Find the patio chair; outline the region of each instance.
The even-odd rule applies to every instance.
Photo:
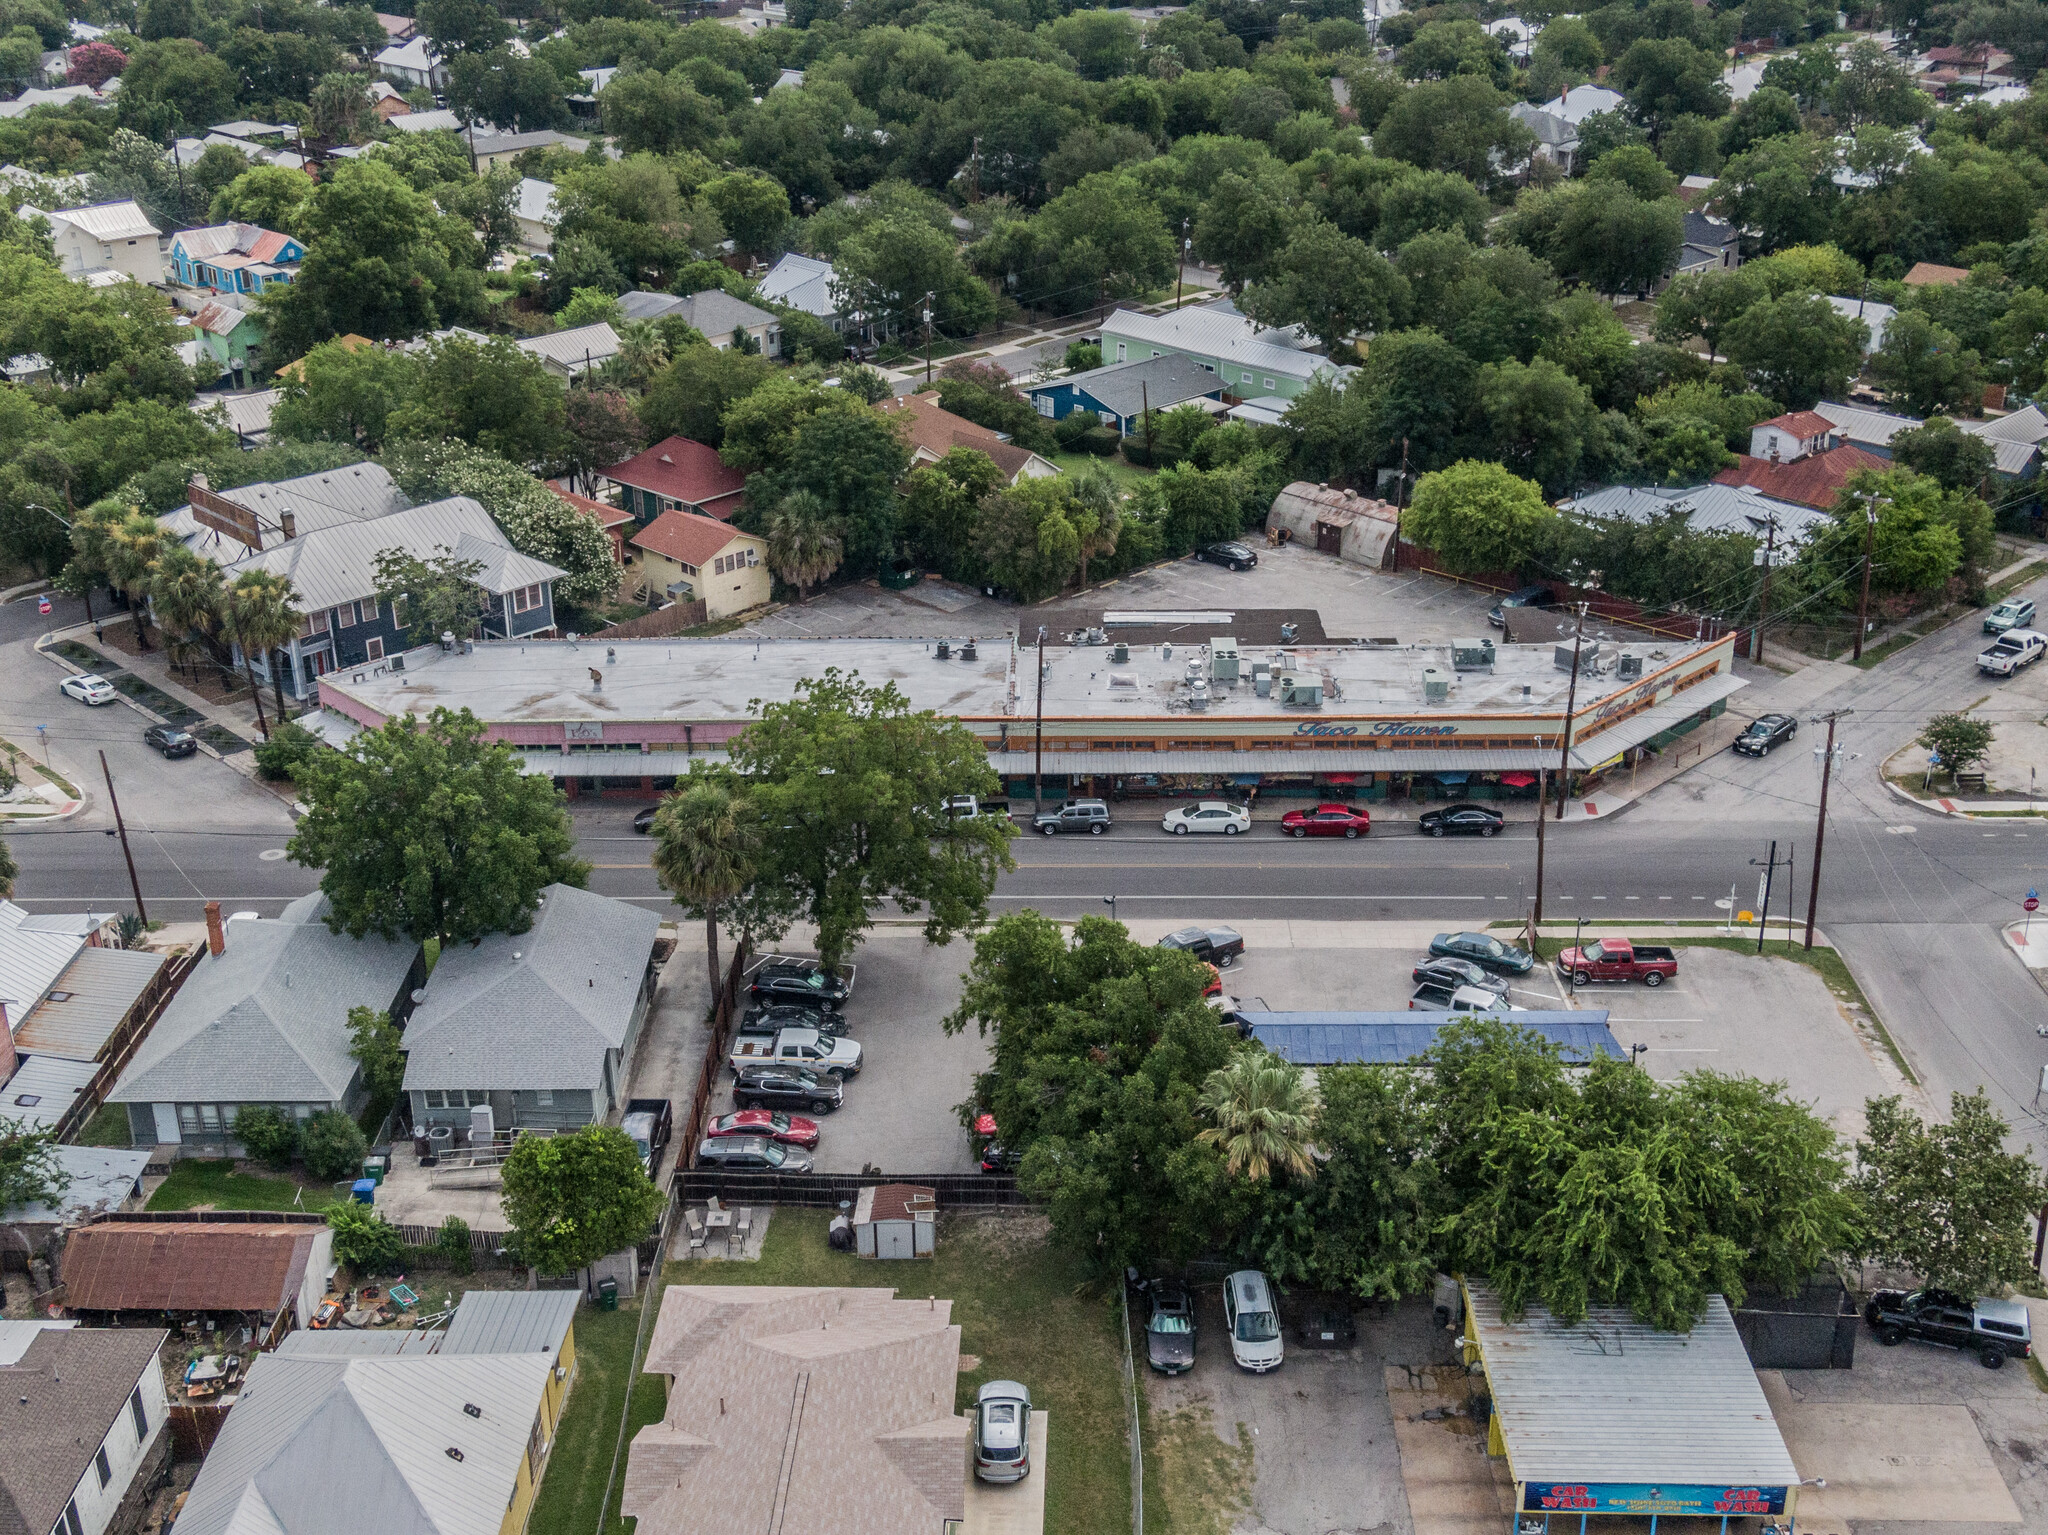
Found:
[[[685,1218],[689,1236],[689,1251],[694,1252],[705,1248],[707,1237],[707,1228],[702,1218],[695,1210],[686,1208]]]
[[[733,1233],[743,1251],[751,1232],[752,1218],[752,1207],[742,1207],[738,1213]]]

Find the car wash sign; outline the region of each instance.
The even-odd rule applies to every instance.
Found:
[[[1531,1483],[1525,1484],[1522,1511],[1655,1515],[1778,1515],[1785,1512],[1787,1489],[1783,1486],[1658,1485],[1601,1483]]]

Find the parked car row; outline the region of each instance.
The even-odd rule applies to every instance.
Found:
[[[862,1045],[846,1036],[842,1010],[857,980],[855,966],[826,967],[817,960],[776,954],[763,957],[748,973],[748,1006],[727,1055],[734,1076],[733,1111],[708,1123],[697,1152],[698,1165],[752,1171],[809,1172],[820,1137],[819,1117],[843,1105],[846,1082],[858,1075],[865,1060]]]
[[[1371,833],[1371,814],[1365,806],[1336,802],[1287,810],[1276,825],[1280,834],[1297,838],[1328,836],[1355,839]],[[1175,835],[1210,834],[1233,836],[1252,830],[1250,805],[1220,800],[1202,800],[1164,810],[1159,821],[1162,832]],[[1429,810],[1418,818],[1418,832],[1428,836],[1473,835],[1490,838],[1505,829],[1507,819],[1500,811],[1481,805],[1460,802]],[[1114,824],[1109,805],[1100,799],[1073,799],[1034,815],[1031,828],[1046,837],[1069,832],[1100,836]]]

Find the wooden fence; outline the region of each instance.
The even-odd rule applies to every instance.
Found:
[[[831,1208],[854,1201],[862,1188],[887,1183],[908,1183],[933,1188],[941,1208],[1010,1206],[1030,1203],[1018,1189],[1015,1177],[1005,1174],[793,1174],[700,1169],[677,1172],[674,1185],[678,1198],[685,1203],[699,1203],[715,1196],[727,1203],[817,1208]]]
[[[688,629],[704,625],[708,620],[708,607],[703,600],[687,602],[678,601],[665,608],[605,628],[591,638],[611,639],[674,636]]]
[[[177,1404],[170,1407],[168,1424],[175,1460],[182,1462],[201,1460],[208,1454],[226,1422],[230,1409],[225,1406],[205,1404]]]
[[[171,998],[198,962],[200,951],[196,946],[190,953],[170,958],[158,971],[103,1047],[101,1062],[90,1081],[56,1125],[56,1139],[69,1144],[97,1112]]]
[[[750,948],[744,940],[737,940],[720,994],[715,1003],[713,1024],[695,1093],[681,1128],[675,1167],[679,1172],[693,1164],[702,1138],[716,1084],[723,1069],[733,1018],[740,1011],[739,984],[750,956]]]

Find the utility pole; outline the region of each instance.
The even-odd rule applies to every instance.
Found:
[[[980,135],[974,135],[972,142],[972,150],[969,161],[968,200],[970,204],[979,203],[979,183]]]
[[[1039,625],[1036,646],[1037,674],[1034,728],[1034,773],[1033,778],[1034,816],[1042,811],[1042,736],[1044,666],[1043,655],[1046,627]]]
[[[932,360],[931,355],[934,293],[928,289],[922,314],[925,331],[925,343],[926,387],[930,388],[932,371]]]
[[[1763,629],[1768,610],[1777,518],[1774,513],[1767,519],[1767,543],[1762,555],[1763,571],[1756,624],[1753,629],[1750,660],[1760,662],[1763,643]]]
[[[1402,442],[1402,453],[1397,486],[1397,514],[1405,510],[1405,499],[1407,484],[1409,456],[1409,438],[1404,435]]]
[[[1874,548],[1874,534],[1877,523],[1877,505],[1891,503],[1889,498],[1879,497],[1872,491],[1862,496],[1866,503],[1866,537],[1858,612],[1857,629],[1853,648],[1852,661],[1860,661],[1867,627],[1867,615]],[[1830,716],[1830,728],[1832,733],[1832,716]]]
[[[1176,282],[1176,310],[1180,305],[1186,260],[1191,247],[1191,240],[1188,234],[1192,219],[1184,218],[1183,223],[1180,256]]]
[[[1789,851],[1786,860],[1778,860],[1776,852],[1778,842],[1774,838],[1770,844],[1770,849],[1767,861],[1750,860],[1751,866],[1764,868],[1758,916],[1759,933],[1757,951],[1760,956],[1763,952],[1767,932],[1768,914],[1773,894],[1776,868],[1782,865],[1790,869],[1792,860]]]
[[[1577,605],[1577,618],[1574,635],[1573,660],[1568,687],[1567,703],[1561,732],[1560,773],[1560,793],[1556,817],[1561,821],[1564,813],[1569,783],[1572,715],[1575,707],[1576,682],[1580,667],[1584,633],[1584,618],[1589,604],[1580,601]]]
[[[1145,430],[1145,448],[1148,467],[1157,468],[1152,458],[1153,442],[1153,426],[1149,408],[1149,382],[1141,378],[1141,417]]]
[[[1547,769],[1539,768],[1538,781],[1539,786],[1537,832],[1536,891],[1531,937],[1532,941],[1532,954],[1536,928],[1543,921],[1543,904],[1545,869],[1545,823],[1547,819]]]
[[[1809,951],[1813,948],[1818,892],[1822,868],[1828,797],[1835,746],[1836,721],[1852,710],[1833,710],[1825,716],[1828,729],[1826,745],[1822,750],[1822,779],[1813,862],[1809,877],[1809,894],[1804,941],[1804,948]]]
[[[102,749],[99,756],[116,824],[116,833],[120,838],[139,918],[147,925],[148,919],[137,875],[113,783],[105,755]]]

